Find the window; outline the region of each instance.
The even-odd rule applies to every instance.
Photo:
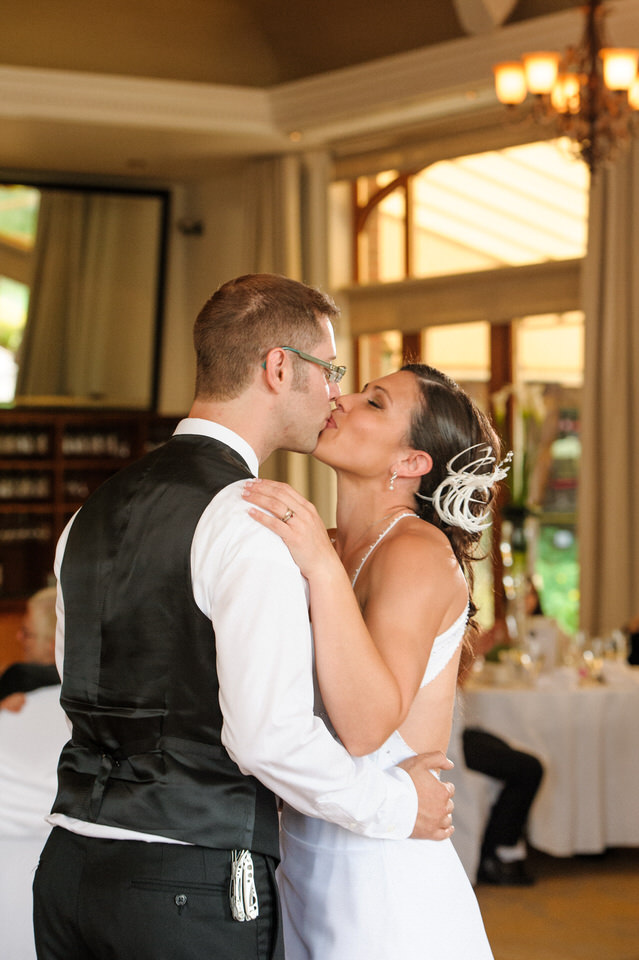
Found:
[[[33,247],[35,239],[40,201],[40,191],[35,188],[13,184],[11,185],[0,185],[0,244],[7,245],[29,252]]]
[[[529,428],[533,435],[528,445],[524,436],[514,436],[515,449],[529,447],[528,469],[530,473],[527,484],[529,500],[538,509],[538,535],[534,540],[535,554],[531,559],[531,565],[539,579],[542,607],[546,615],[555,618],[565,631],[574,634],[578,627],[578,569],[576,520],[579,467],[581,449],[579,431],[582,396],[584,339],[583,315],[579,310],[569,313],[525,318],[514,322],[515,383],[523,400],[528,403]],[[515,426],[523,429],[521,416]]]
[[[525,563],[541,582],[542,607],[568,632],[576,631],[578,616],[578,580],[576,502],[580,452],[579,430],[583,368],[583,317],[578,308],[578,260],[585,255],[589,178],[586,166],[575,161],[562,141],[547,141],[438,162],[417,173],[390,171],[358,178],[353,190],[357,286],[350,289],[350,317],[357,336],[356,365],[361,383],[397,368],[404,359],[420,359],[445,371],[465,388],[482,408],[494,413],[500,392],[508,397],[500,429],[515,452],[511,484],[526,476],[525,503],[535,508],[537,533]],[[502,575],[499,562],[478,567],[478,588],[484,609],[483,621],[487,626],[493,615],[494,578]],[[528,419],[527,400],[536,401],[534,415]]]
[[[455,380],[475,401],[481,409],[488,410],[490,405],[490,387],[491,353],[490,326],[487,322],[436,325],[422,331],[422,357],[428,364],[442,370]],[[480,551],[482,558],[475,566],[474,598],[478,608],[477,619],[484,628],[491,627],[495,617],[495,603],[492,556],[493,548],[492,529],[483,534]]]
[[[0,185],[0,403],[10,403],[14,400],[17,371],[16,354],[21,342],[26,322],[32,269],[31,252],[35,242],[40,199],[40,192],[36,189],[19,185]]]
[[[15,358],[22,339],[26,321],[29,296],[29,287],[0,274],[0,404],[10,403],[14,400],[18,367]]]
[[[358,343],[358,355],[359,383],[360,387],[371,380],[388,374],[396,370],[403,364],[403,338],[401,332],[396,330],[391,330],[378,334],[374,334],[360,337]]]
[[[565,141],[560,139],[441,161],[413,174],[389,171],[356,180],[358,283],[397,281],[409,277],[433,277],[582,257],[585,253],[589,175],[586,166],[575,161]]]
[[[407,205],[406,200],[406,177],[398,176],[394,171],[388,171],[371,178],[359,178],[356,185],[356,202],[359,213],[359,218],[363,228],[358,230],[358,248],[357,257],[360,268],[360,282],[402,280],[406,275],[406,246],[405,229]]]

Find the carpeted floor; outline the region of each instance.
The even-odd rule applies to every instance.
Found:
[[[599,856],[581,856],[564,859],[553,858],[537,852],[531,851],[531,867],[538,880],[534,886],[527,888],[477,886],[476,891],[495,960],[639,960],[639,849],[612,849]]]

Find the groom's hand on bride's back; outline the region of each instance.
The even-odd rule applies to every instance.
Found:
[[[411,837],[421,839],[442,840],[450,837],[454,830],[452,820],[454,785],[439,779],[432,773],[453,768],[453,764],[440,750],[432,753],[410,757],[399,765],[409,773],[415,785],[418,796],[418,811],[415,826]]]

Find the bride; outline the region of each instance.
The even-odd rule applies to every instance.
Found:
[[[361,393],[340,397],[313,455],[333,468],[337,476],[337,527],[330,540],[314,507],[288,485],[266,480],[250,481],[245,492],[253,517],[283,538],[309,584],[319,695],[318,710],[352,755],[372,755],[380,767],[396,764],[410,755],[448,748],[457,676],[465,636],[473,629],[472,562],[474,548],[489,520],[493,485],[507,473],[497,459],[499,443],[485,416],[453,381],[432,367],[414,364],[368,384]],[[475,896],[450,840],[375,840],[285,807],[282,816],[280,882],[287,960],[413,960],[445,957],[449,960],[488,960],[492,957]]]

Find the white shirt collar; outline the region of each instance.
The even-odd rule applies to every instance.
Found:
[[[254,476],[258,476],[259,460],[254,450],[243,438],[228,428],[216,422],[202,418],[185,418],[178,423],[173,435],[193,434],[207,436],[226,444],[238,453],[244,459]]]

